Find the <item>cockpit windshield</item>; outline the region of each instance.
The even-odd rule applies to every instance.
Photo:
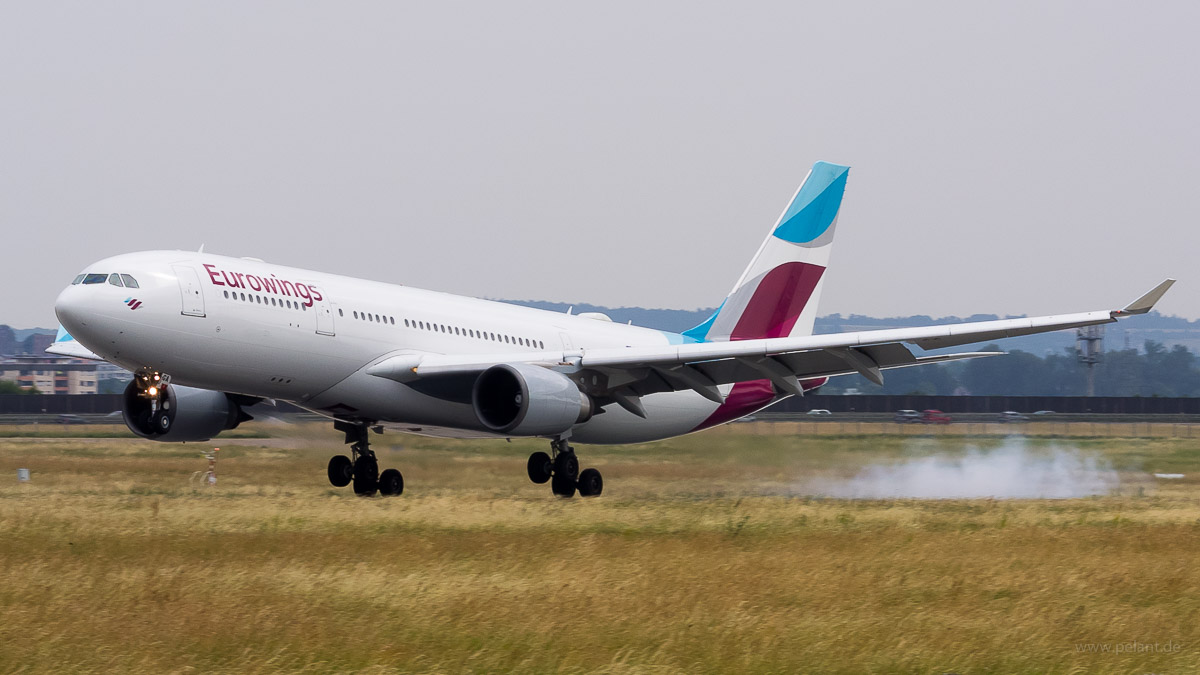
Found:
[[[109,274],[95,273],[81,274],[74,279],[71,285],[77,285],[81,283],[87,285],[100,284],[106,282],[117,287],[136,288],[140,288],[137,281],[132,275],[113,273]]]

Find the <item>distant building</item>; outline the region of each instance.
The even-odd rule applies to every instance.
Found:
[[[21,387],[27,389],[35,386],[43,394],[96,394],[98,390],[98,362],[45,356],[16,356],[0,361],[0,379],[14,381]]]
[[[124,390],[125,384],[133,379],[133,374],[119,366],[104,362],[96,362],[96,377],[99,393],[119,393]]]
[[[37,355],[44,354],[46,349],[54,343],[55,335],[44,333],[35,333],[28,336],[22,343],[23,348],[22,353],[26,354]]]

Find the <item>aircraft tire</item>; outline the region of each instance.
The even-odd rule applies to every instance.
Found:
[[[527,472],[531,481],[536,484],[544,484],[552,478],[553,470],[553,463],[549,455],[544,452],[536,452],[531,454],[527,463]]]
[[[403,493],[404,485],[402,474],[395,468],[383,471],[379,478],[378,485],[381,496],[398,496]]]
[[[592,468],[588,468],[581,473],[578,482],[578,490],[581,497],[593,497],[598,496],[602,493],[603,487],[603,480],[599,470]]]
[[[557,474],[551,479],[552,492],[557,496],[565,498],[570,498],[574,496],[576,491],[576,481]]]
[[[357,495],[366,497],[374,495],[378,489],[379,477],[377,461],[373,458],[361,455],[354,464],[353,475],[353,489]]]
[[[569,450],[558,454],[554,461],[554,474],[556,478],[560,477],[564,480],[569,480],[573,485],[579,476],[579,462],[574,452]]]
[[[327,471],[328,478],[331,484],[335,487],[344,487],[350,484],[353,476],[353,465],[349,457],[342,455],[335,455],[330,460],[328,464]]]

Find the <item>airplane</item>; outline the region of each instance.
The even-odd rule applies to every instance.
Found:
[[[393,467],[380,472],[369,434],[385,429],[441,437],[548,438],[550,451],[532,453],[527,464],[527,477],[561,497],[601,495],[604,485],[599,470],[581,468],[573,444],[623,444],[648,442],[700,431],[750,415],[783,399],[813,391],[833,377],[857,373],[881,385],[884,370],[995,355],[1001,352],[913,354],[910,345],[929,350],[1111,322],[1149,311],[1174,282],[1169,278],[1124,308],[1061,315],[821,335],[812,333],[849,171],[849,167],[820,161],[814,164],[729,294],[709,319],[687,331],[675,333],[616,323],[600,313],[566,314],[202,252],[152,251],[117,255],[89,265],[59,294],[54,307],[62,327],[50,353],[112,362],[136,374],[123,393],[123,420],[136,436],[162,442],[204,441],[251,418],[248,408],[283,400],[330,418],[351,451],[331,457],[326,471],[330,483],[364,496],[402,494],[404,476]]]

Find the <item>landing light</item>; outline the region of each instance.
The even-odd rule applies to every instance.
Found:
[[[158,388],[154,386],[151,386],[147,391],[148,395],[151,397],[156,397],[158,394]]]

